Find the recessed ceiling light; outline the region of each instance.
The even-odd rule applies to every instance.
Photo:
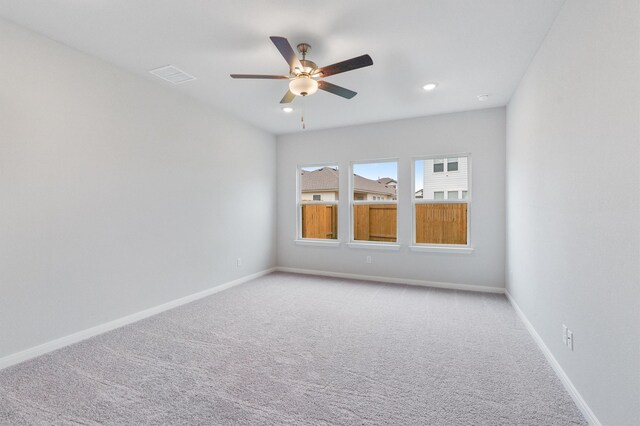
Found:
[[[294,110],[293,109],[292,107],[284,107],[283,106],[282,111],[286,113],[290,113]]]
[[[478,95],[477,97],[479,101],[484,101],[488,100],[489,96],[488,94],[480,94],[482,95]]]
[[[426,91],[433,91],[438,85],[438,84],[434,82],[431,82],[424,85],[423,88]]]

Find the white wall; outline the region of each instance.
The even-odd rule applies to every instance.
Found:
[[[499,108],[319,131],[310,131],[278,137],[278,266],[346,273],[496,287],[504,287],[504,212],[505,108]],[[301,246],[294,243],[296,232],[296,166],[300,164],[337,163],[340,171],[340,194],[348,194],[349,162],[356,160],[370,160],[399,157],[398,179],[399,197],[399,228],[398,237],[402,248],[398,252],[348,248],[345,243],[349,240],[349,216],[348,197],[342,197],[339,204],[339,239],[343,244],[336,248]],[[473,254],[418,253],[409,251],[408,246],[412,239],[412,213],[409,201],[412,197],[410,181],[412,156],[458,153],[470,152],[472,156],[473,202],[470,213],[471,244],[476,248]],[[365,264],[367,254],[373,257],[373,264]]]
[[[4,21],[0,21],[0,55],[3,59],[0,94],[0,357],[274,266],[275,262],[275,137],[176,93],[171,87],[132,76],[98,60]],[[243,268],[236,268],[236,258],[242,256]]]
[[[640,421],[640,62],[640,10],[637,0],[568,0],[564,6],[508,107],[507,120],[507,143],[508,289],[598,419],[605,425],[637,425]],[[562,323],[574,331],[575,348],[572,353],[562,343]]]

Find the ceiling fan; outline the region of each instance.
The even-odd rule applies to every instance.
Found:
[[[333,75],[373,65],[371,57],[367,54],[320,68],[313,62],[305,58],[311,47],[308,43],[301,43],[297,45],[297,50],[303,55],[300,60],[285,37],[271,36],[271,40],[287,62],[289,66],[289,75],[230,74],[232,78],[243,79],[289,79],[289,89],[279,103],[290,103],[298,96],[307,96],[316,93],[318,89],[349,99],[353,98],[358,93],[356,92],[320,79]]]

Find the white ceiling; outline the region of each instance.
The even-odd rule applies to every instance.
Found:
[[[163,85],[205,101],[276,134],[300,131],[300,113],[303,106],[308,130],[506,105],[513,92],[565,0],[325,0],[321,2],[282,0],[0,0],[0,16]],[[269,39],[272,34],[287,37],[293,46],[303,41],[311,44],[313,49],[308,58],[323,66],[368,53],[373,58],[374,66],[328,77],[327,81],[357,91],[358,95],[350,101],[322,91],[307,98],[294,100],[295,113],[283,114],[278,103],[287,89],[287,80],[231,80],[229,73],[287,74],[288,66]],[[172,64],[197,77],[195,81],[174,86],[149,74],[148,70]],[[420,87],[431,80],[440,83],[435,92],[427,93]],[[490,94],[489,101],[478,102],[478,94]]]

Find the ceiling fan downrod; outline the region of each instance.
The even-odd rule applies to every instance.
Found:
[[[311,46],[307,43],[301,43],[297,45],[297,49],[302,55],[302,60],[306,60],[306,56],[307,52],[311,50]]]

